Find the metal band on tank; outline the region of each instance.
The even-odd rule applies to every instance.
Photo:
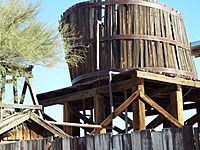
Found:
[[[109,5],[122,4],[120,5],[125,4],[145,6],[148,7],[162,10],[167,12],[176,16],[182,20],[183,18],[181,14],[176,10],[170,7],[163,4],[154,3],[152,2],[148,2],[140,0],[114,0],[112,1],[96,2],[89,2],[89,1],[77,4],[68,9],[63,15],[64,15],[61,21],[64,20],[65,16],[69,15],[70,14],[79,9],[87,7],[98,7],[104,5]]]
[[[99,40],[101,41],[116,40],[128,40],[139,39],[144,40],[155,41],[167,43],[171,44],[176,45],[189,51],[191,50],[189,46],[186,44],[181,43],[174,40],[168,39],[170,38],[156,36],[144,35],[131,34],[128,34],[124,35],[116,35],[107,37],[103,37],[103,38]]]

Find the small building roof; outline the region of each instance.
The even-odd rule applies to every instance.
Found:
[[[42,136],[44,137],[53,136],[57,136],[61,137],[66,136],[66,133],[57,127],[48,123],[36,114],[32,112],[28,111],[26,112],[22,112],[16,113],[5,118],[4,118],[2,122],[0,122],[0,137],[5,137],[3,136],[7,134],[6,133],[10,131],[14,128],[24,123],[29,127],[29,129],[38,133]]]

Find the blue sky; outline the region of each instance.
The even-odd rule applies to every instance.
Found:
[[[36,66],[33,73],[34,73],[33,83],[36,93],[41,93],[69,86],[71,85],[71,81],[69,75],[68,69],[66,64],[65,63],[61,63],[57,68],[49,68],[40,66]],[[200,15],[199,11],[200,1],[198,0],[193,0],[192,2],[187,0],[161,0],[161,2],[162,2],[174,8],[174,9],[178,10],[183,14],[186,28],[190,41],[193,41],[200,40],[200,18],[199,20]],[[58,27],[58,22],[63,12],[69,7],[79,2],[83,2],[83,0],[55,0],[57,1],[49,0],[42,0],[41,5],[42,3],[41,10],[41,11],[39,15],[39,19],[53,27],[56,28]],[[58,120],[62,120],[62,110],[60,109],[54,110],[56,109],[52,109],[48,108],[50,109],[45,109],[46,113],[50,115],[53,113],[56,119]],[[200,66],[198,62],[198,59],[195,59],[197,70],[200,70]],[[31,0],[34,1],[34,2],[39,0]]]

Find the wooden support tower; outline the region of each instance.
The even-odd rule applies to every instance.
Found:
[[[199,117],[198,113],[188,120],[183,119],[184,110],[199,109],[200,83],[198,80],[195,81],[173,76],[175,75],[167,76],[145,71],[146,70],[134,70],[133,70],[116,75],[113,78],[112,86],[114,109],[115,107],[113,114],[110,114],[109,99],[109,86],[108,84],[109,80],[108,76],[101,79],[76,85],[66,88],[50,92],[37,95],[40,104],[44,106],[44,107],[57,104],[64,104],[64,122],[80,123],[82,119],[87,124],[97,124],[102,126],[102,128],[92,130],[94,129],[83,128],[89,134],[94,134],[107,131],[108,133],[112,129],[119,133],[125,133],[125,129],[121,127],[123,123],[115,124],[111,127],[110,124],[113,118],[120,117],[125,121],[124,113],[127,108],[128,114],[132,114],[133,117],[128,116],[127,122],[128,124],[128,131],[135,130],[153,129],[163,124],[165,126],[167,120],[168,127],[183,127],[185,124],[192,125],[199,122]],[[68,134],[75,135],[80,135],[80,130],[70,126],[65,126],[65,130]],[[158,116],[147,124],[145,122],[146,117],[155,115]],[[93,110],[94,114],[90,113],[91,116],[83,115],[83,110],[90,112]],[[127,99],[124,99],[124,90],[127,90]],[[73,118],[68,117],[70,113],[73,114]],[[65,105],[70,103],[74,105]],[[83,101],[85,106],[82,105]],[[139,110],[138,108],[143,108]]]
[[[0,98],[0,143],[3,142],[26,140],[39,139],[50,136],[67,136],[64,132],[56,127],[46,122],[43,118],[42,107],[39,103],[37,99],[30,80],[32,77],[32,70],[33,66],[23,66],[10,64],[0,63],[0,76],[1,80],[0,85],[0,93],[1,91]],[[29,90],[30,95],[31,99],[25,103],[25,100],[29,100],[26,97],[28,96],[27,91]],[[32,104],[30,104],[30,100],[32,100]]]

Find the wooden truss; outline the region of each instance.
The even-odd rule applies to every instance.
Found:
[[[161,124],[165,127],[183,127],[186,123],[190,125],[200,121],[199,117],[200,87],[200,82],[189,79],[176,76],[172,74],[164,75],[158,74],[151,72],[147,72],[144,70],[133,70],[113,76],[112,87],[113,103],[115,108],[113,113],[110,112],[108,79],[107,77],[97,80],[72,86],[68,88],[37,95],[40,104],[47,106],[57,104],[63,104],[64,108],[64,122],[81,123],[81,119],[86,124],[94,124],[102,126],[102,128],[89,129],[83,128],[87,133],[94,134],[101,132],[110,132],[112,129],[120,133],[124,133],[126,131],[120,127],[112,126],[112,119],[118,116],[127,123],[127,129],[128,131],[132,129],[137,130],[151,129],[155,128]],[[183,114],[184,110],[188,110],[190,109],[196,109],[197,113],[191,119],[184,121]],[[79,135],[80,131],[70,126],[66,125],[65,128],[65,132],[71,135]],[[145,116],[151,116],[153,115],[158,115],[148,124],[146,124]],[[133,118],[128,117],[125,113],[126,111],[133,114]],[[90,116],[87,115],[86,111],[91,111]]]

